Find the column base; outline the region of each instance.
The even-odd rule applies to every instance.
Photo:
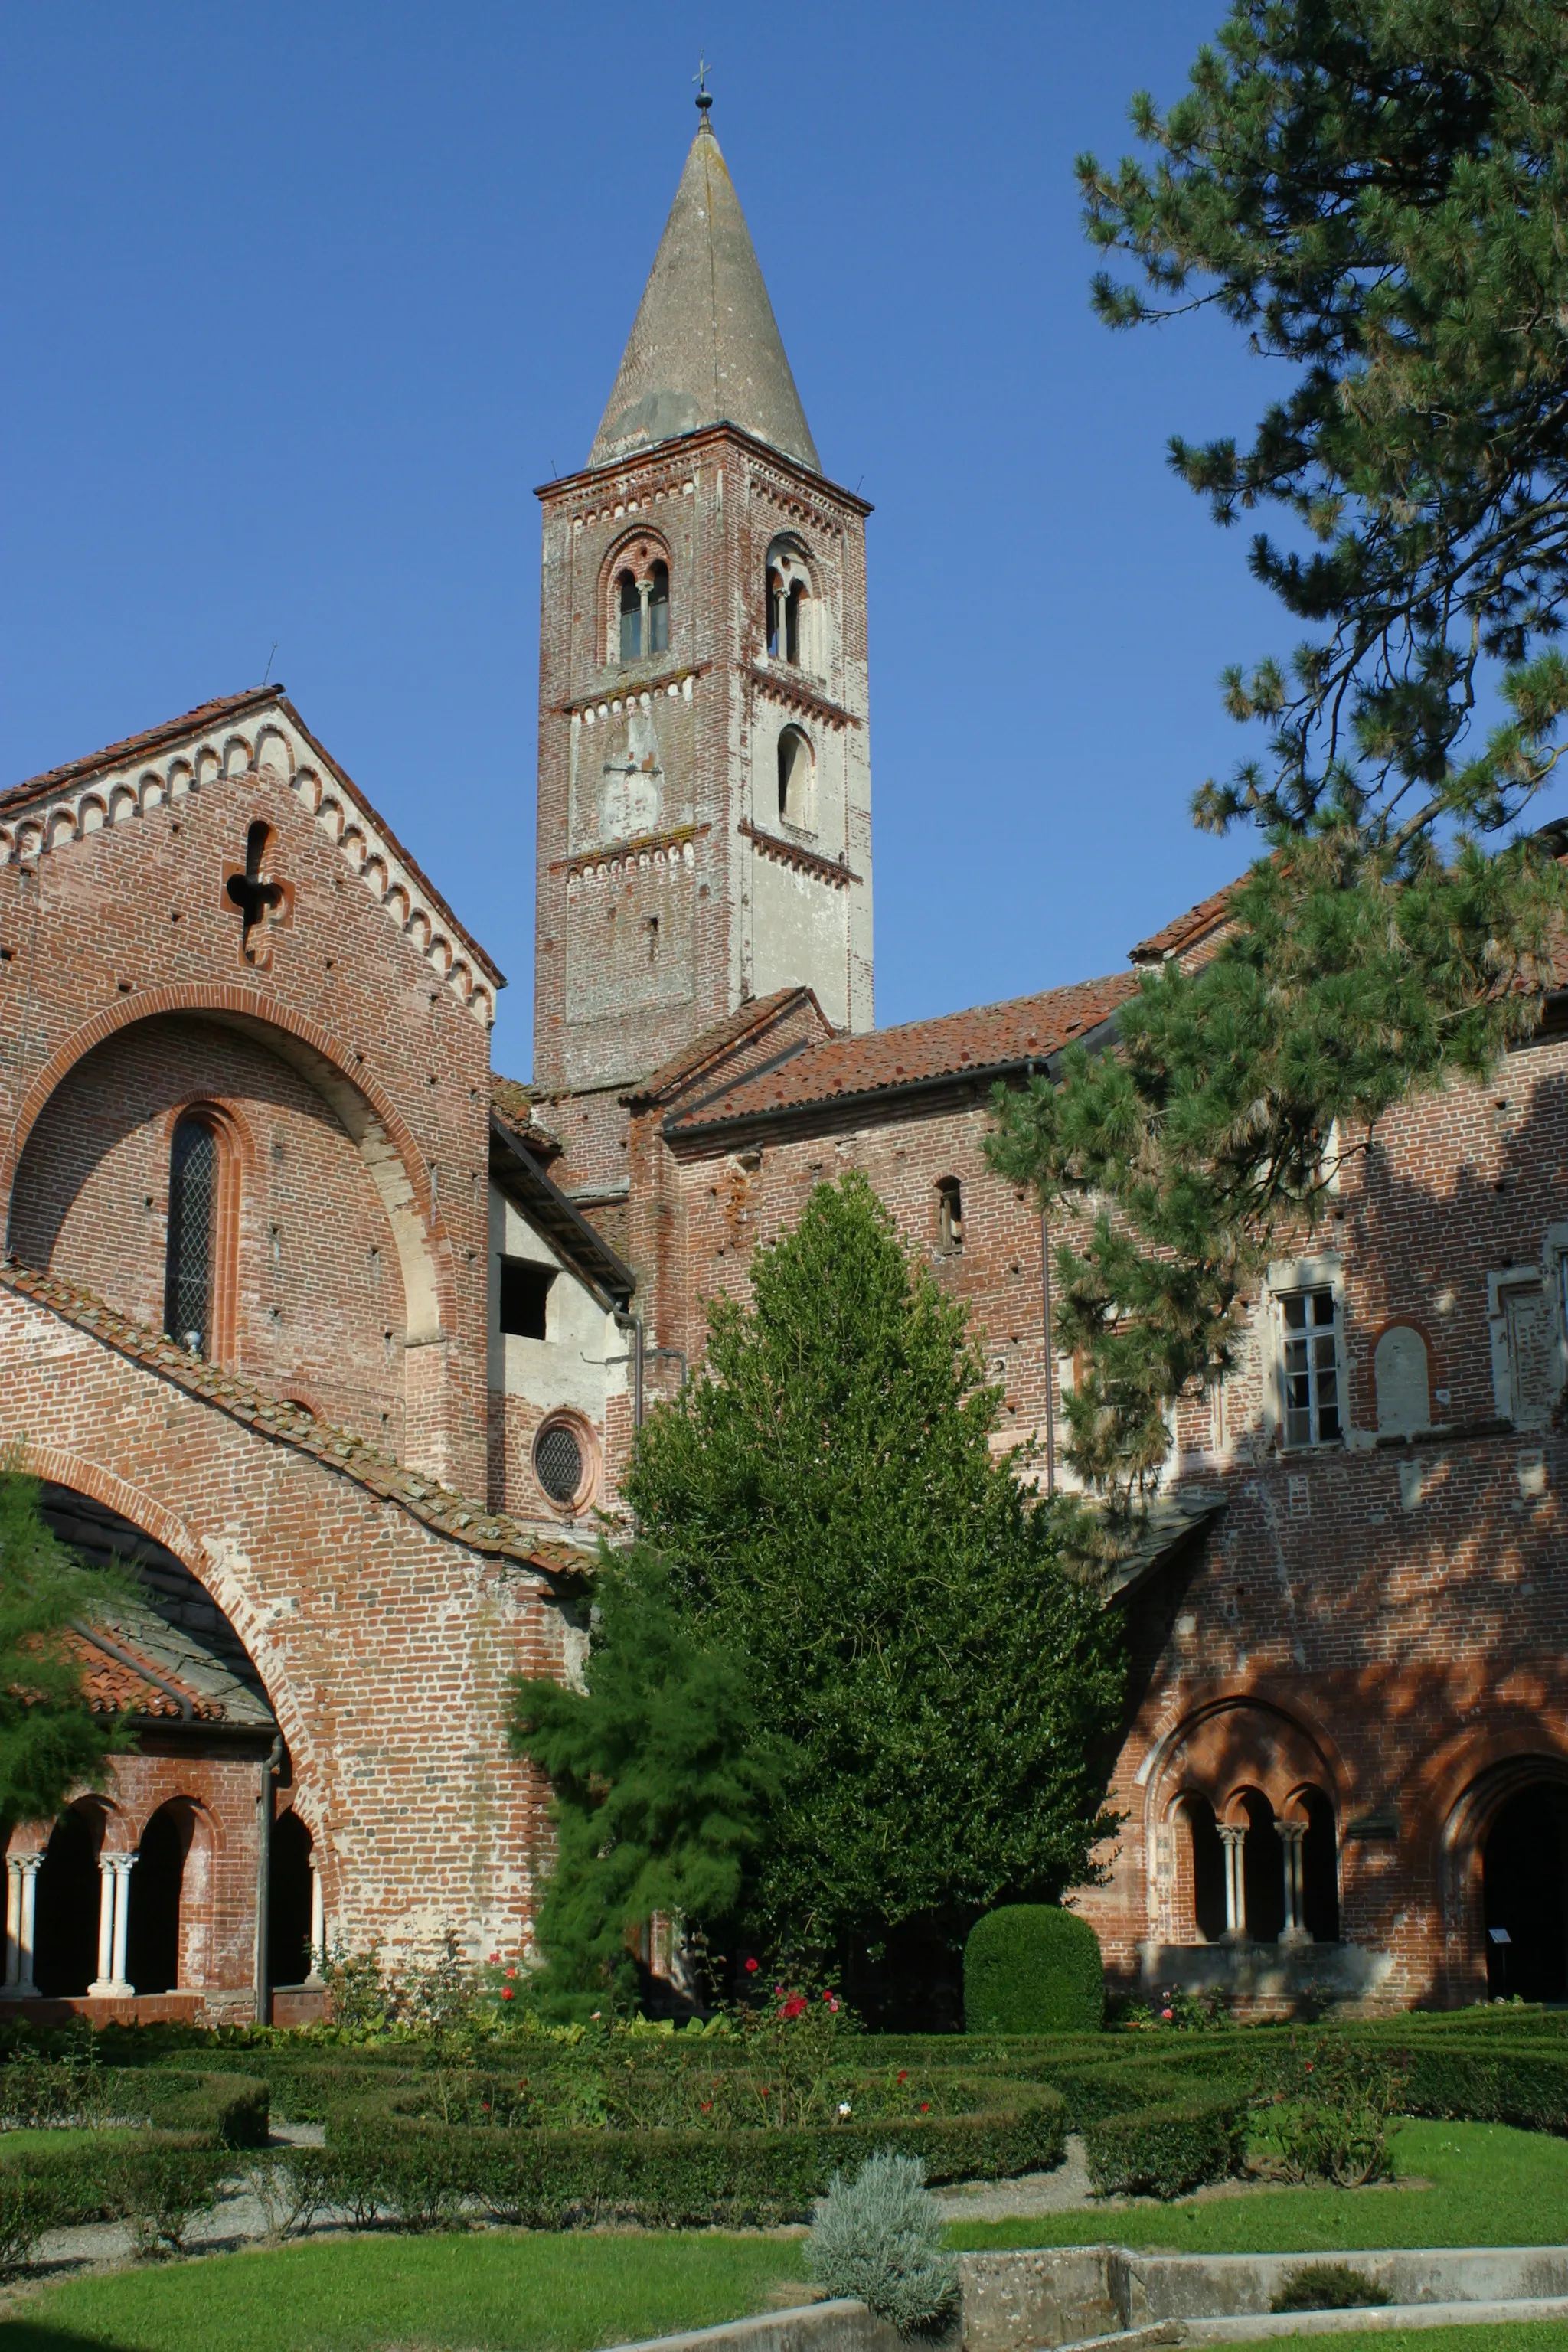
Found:
[[[94,1979],[87,1989],[87,1997],[97,1999],[126,1999],[134,1997],[134,1987],[126,1980],[110,1978]]]
[[[36,1984],[29,1982],[5,1986],[0,1995],[0,1999],[6,2000],[30,2000],[42,1997]]]
[[[1279,1947],[1284,1950],[1298,1950],[1312,1947],[1316,1939],[1307,1929],[1299,1927],[1283,1930],[1278,1939]]]

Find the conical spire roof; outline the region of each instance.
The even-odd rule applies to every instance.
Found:
[[[727,420],[816,472],[820,467],[740,204],[716,139],[704,118],[689,153],[668,218],[588,462],[596,467],[712,423]]]

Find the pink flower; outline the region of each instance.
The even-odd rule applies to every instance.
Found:
[[[760,1964],[755,1958],[748,1958],[744,1964],[746,1973],[754,1975],[758,1971]]]
[[[1168,2007],[1162,2010],[1161,2014],[1163,2021],[1171,2021],[1173,2018],[1173,2010]]]

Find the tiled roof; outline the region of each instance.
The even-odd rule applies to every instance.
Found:
[[[1021,998],[860,1035],[836,1036],[806,1047],[773,1071],[742,1076],[722,1096],[701,1106],[700,1116],[682,1119],[677,1104],[668,1124],[675,1132],[767,1116],[956,1077],[984,1076],[1046,1058],[1100,1025],[1138,990],[1139,974],[1122,972]]]
[[[1136,965],[1157,963],[1186,950],[1220,925],[1226,915],[1233,891],[1237,886],[1233,882],[1175,919],[1130,951],[1130,961]]]
[[[762,999],[749,999],[723,1020],[715,1024],[631,1089],[626,1098],[632,1103],[652,1102],[674,1093],[719,1059],[731,1047],[753,1032],[768,1025],[787,1009],[796,1004],[816,1006],[814,992],[803,984],[781,989]],[[833,1034],[824,1016],[822,1020],[825,1040]]]
[[[39,1274],[13,1264],[0,1264],[0,1286],[37,1304],[116,1352],[275,1443],[286,1444],[406,1512],[437,1533],[476,1552],[509,1559],[550,1575],[584,1572],[594,1556],[563,1542],[537,1539],[515,1519],[467,1500],[431,1478],[409,1469],[353,1433],[318,1420],[302,1408],[272,1396],[245,1380],[196,1358],[166,1338],[117,1312],[92,1294],[53,1275]]]
[[[563,1148],[559,1139],[533,1118],[531,1089],[522,1082],[491,1073],[491,1108],[504,1128],[538,1156],[559,1154]]]
[[[109,1612],[79,1625],[68,1640],[80,1663],[89,1706],[95,1712],[121,1712],[181,1720],[229,1723],[267,1730],[275,1728],[275,1718],[263,1695],[190,1631],[167,1623],[143,1596],[132,1594],[117,1601]]]

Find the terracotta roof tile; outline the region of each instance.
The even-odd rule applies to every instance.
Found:
[[[826,1039],[833,1034],[810,988],[795,984],[780,990],[763,998],[748,1000],[631,1089],[626,1098],[632,1102],[657,1101],[693,1079],[742,1039],[773,1022],[786,1010],[797,1004],[817,1010]]]
[[[64,1646],[74,1654],[81,1668],[81,1682],[91,1713],[133,1713],[139,1716],[183,1720],[186,1714],[177,1696],[148,1677],[129,1661],[110,1656],[81,1634],[72,1633],[66,1637]],[[222,1720],[226,1713],[222,1704],[189,1692],[191,1717],[201,1721]]]
[[[1237,883],[1231,883],[1176,918],[1130,951],[1130,961],[1136,965],[1158,963],[1192,947],[1223,922]]]
[[[762,1117],[951,1078],[1015,1068],[1032,1059],[1043,1060],[1102,1023],[1137,991],[1140,975],[1129,971],[933,1019],[854,1036],[835,1036],[795,1055],[779,1068],[740,1077],[723,1095],[701,1107],[700,1116],[682,1120],[678,1107],[669,1122],[675,1131]]]
[[[568,1557],[579,1573],[591,1565],[594,1555],[549,1538],[540,1540],[510,1517],[466,1499],[430,1477],[409,1468],[351,1432],[318,1420],[301,1407],[276,1398],[121,1314],[92,1294],[53,1275],[39,1274],[15,1264],[0,1264],[0,1286],[45,1308],[110,1349],[248,1427],[263,1439],[287,1444],[399,1507],[437,1533],[472,1550],[559,1574]]]
[[[559,1139],[533,1118],[532,1091],[525,1083],[491,1073],[491,1108],[504,1128],[540,1157],[558,1154],[563,1148]]]

